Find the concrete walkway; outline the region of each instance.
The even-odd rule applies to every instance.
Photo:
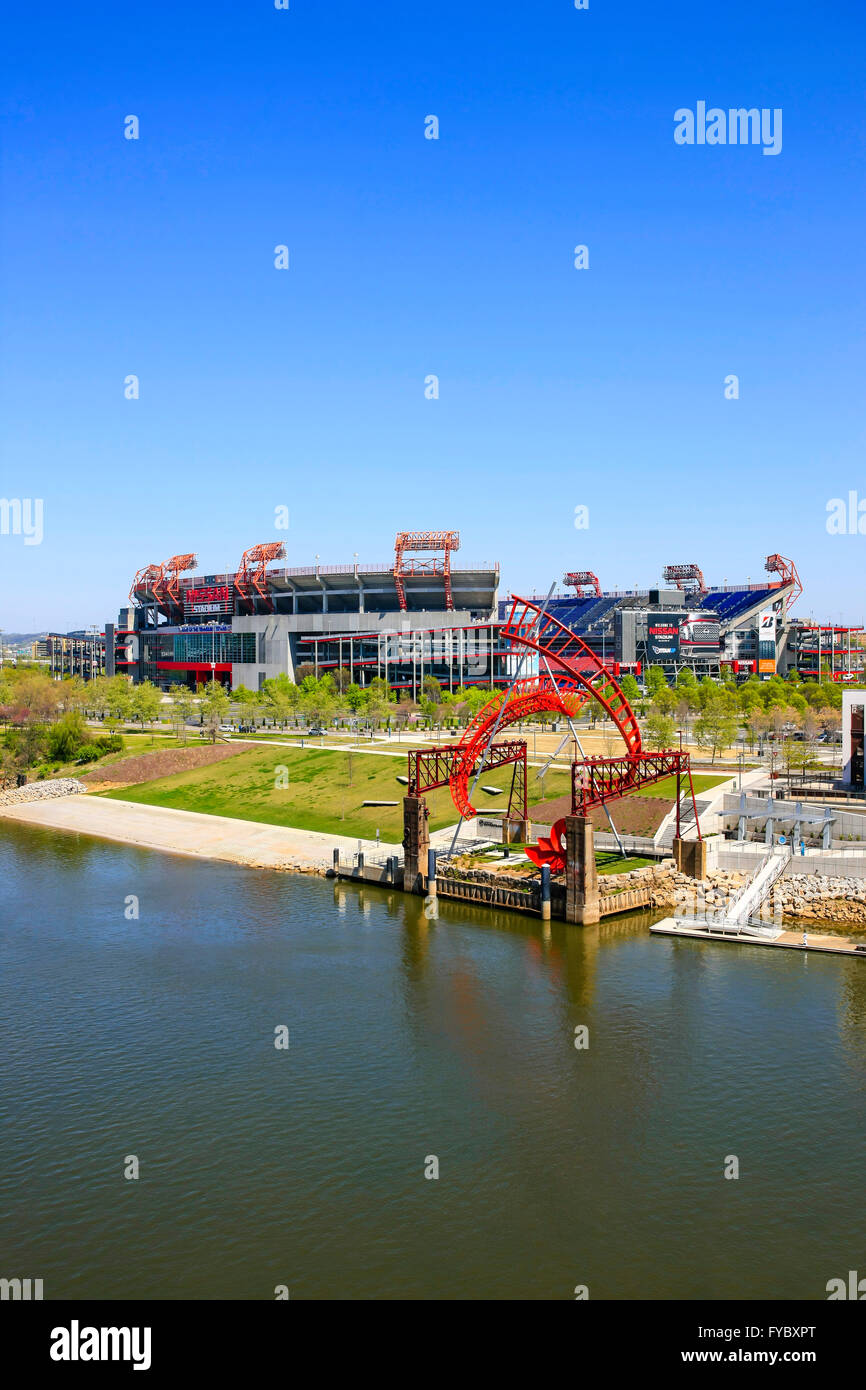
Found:
[[[368,856],[400,852],[402,847],[316,832],[85,795],[72,795],[1,809],[0,817],[54,830],[86,834],[148,849],[227,861],[254,867],[309,870],[331,866],[335,847],[348,858],[361,847]]]

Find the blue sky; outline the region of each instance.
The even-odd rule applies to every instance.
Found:
[[[44,498],[44,541],[0,534],[0,626],[7,630],[67,629],[114,617],[137,567],[194,548],[205,572],[234,566],[247,545],[285,536],[290,564],[388,561],[397,529],[459,527],[465,560],[500,560],[504,591],[543,590],[567,568],[593,568],[607,587],[655,583],[665,562],[699,562],[710,581],[757,579],[770,550],[794,557],[806,587],[801,612],[862,622],[865,537],[826,534],[827,500],[866,489],[864,458],[864,13],[860,3],[660,4],[595,0],[582,12],[569,0],[439,0],[433,5],[315,0],[171,3],[45,5],[6,14],[3,52],[0,243],[2,496]],[[674,144],[674,110],[707,105],[783,108],[783,152]],[[589,246],[589,270],[573,269],[574,245]],[[140,117],[140,140],[122,138],[126,115]],[[289,245],[290,270],[274,269],[275,245]],[[290,507],[289,532],[274,530],[274,508]],[[440,140],[424,139],[424,116],[440,118]],[[124,378],[139,376],[140,399],[124,399]],[[725,400],[724,379],[739,376],[740,400]],[[440,377],[440,399],[424,399],[427,375]],[[577,505],[589,506],[589,530],[574,529]]]

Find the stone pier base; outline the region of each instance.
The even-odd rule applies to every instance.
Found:
[[[503,816],[503,844],[526,844],[532,839],[532,827],[530,821],[521,819],[509,819]]]
[[[592,822],[588,817],[568,816],[566,822],[566,921],[579,924],[594,924],[600,921],[600,908]]]
[[[413,796],[406,796],[403,801],[404,813],[404,891],[416,893],[424,893],[426,887],[429,841],[429,810],[423,797]]]
[[[674,838],[673,843],[673,855],[675,866],[678,872],[692,877],[698,880],[704,880],[707,875],[707,844],[705,840],[688,840]]]

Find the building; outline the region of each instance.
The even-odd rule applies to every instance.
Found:
[[[36,646],[45,653],[50,673],[56,679],[76,676],[88,680],[106,673],[106,634],[95,629],[73,631],[65,634],[49,633]]]
[[[866,708],[866,691],[846,691],[842,695],[842,737],[843,741],[842,772],[842,782],[853,791],[863,792],[866,788],[866,776],[864,776],[864,708]]]
[[[790,587],[764,585],[720,586],[701,592],[676,588],[604,593],[550,599],[548,611],[581,637],[598,654],[616,677],[629,671],[640,677],[649,666],[661,667],[672,683],[683,668],[690,669],[698,679],[707,676],[718,680],[726,668],[742,680],[755,673],[766,677],[786,668],[787,626],[785,614]],[[504,617],[506,604],[500,603],[500,617]]]
[[[617,677],[629,671],[639,676],[650,666],[660,666],[671,683],[684,668],[692,671],[698,679],[730,673],[741,681],[755,675],[762,680],[794,670],[806,679],[826,670],[837,681],[857,680],[863,673],[865,652],[850,639],[859,629],[821,627],[792,618],[790,610],[803,591],[794,563],[775,553],[764,562],[768,578],[760,583],[708,585],[698,565],[668,565],[663,572],[669,587],[635,591],[603,591],[596,575],[589,571],[570,573],[564,577],[576,594],[551,598],[547,609],[588,643]],[[499,602],[499,618],[504,618],[508,602]]]
[[[506,683],[515,661],[500,635],[509,600],[498,600],[499,565],[455,564],[461,537],[453,531],[399,533],[391,563],[279,567],[286,554],[281,542],[264,543],[244,552],[236,572],[196,574],[196,554],[186,553],[138,571],[117,625],[107,624],[105,668],[167,688],[178,683],[194,686],[213,678],[233,688],[259,689],[270,676],[343,671],[362,687],[377,677],[417,698],[428,675],[450,691],[464,685],[499,686]],[[565,578],[573,593],[538,601],[591,647],[615,677],[659,665],[671,683],[685,667],[699,678],[730,673],[740,680],[790,672],[813,677],[826,668],[839,681],[859,678],[866,653],[851,641],[854,629],[824,628],[792,618],[790,612],[803,590],[794,563],[775,553],[766,558],[766,579],[758,583],[708,585],[697,564],[665,566],[665,587],[605,593],[593,572],[569,573]]]
[[[274,566],[285,554],[282,543],[265,543],[245,552],[236,572],[195,575],[196,555],[189,553],[139,571],[132,584],[129,607],[121,610],[112,641],[115,669],[166,688],[178,683],[192,686],[212,678],[233,687],[260,688],[266,679],[286,673],[292,680],[307,663],[318,674],[343,668],[362,686],[378,675],[395,687],[418,695],[424,676],[432,674],[445,684],[495,684],[505,680],[505,660],[497,645],[498,565],[452,564],[452,554],[460,548],[458,532],[400,532],[393,562],[292,568]]]

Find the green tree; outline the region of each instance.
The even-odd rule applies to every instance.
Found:
[[[424,676],[422,683],[422,694],[424,698],[432,704],[437,705],[442,704],[442,687],[439,681],[429,674]]]
[[[712,749],[712,763],[717,753],[731,746],[736,738],[738,724],[736,716],[722,699],[717,698],[704,709],[696,721],[694,728],[694,737],[699,747]]]
[[[171,711],[176,737],[180,739],[181,733],[186,737],[187,722],[192,716],[196,704],[191,690],[184,684],[179,684],[172,690]]]
[[[672,747],[674,739],[675,729],[674,720],[668,715],[654,708],[650,713],[645,724],[646,741],[650,749],[656,751]]]
[[[149,681],[145,681],[133,687],[131,703],[131,715],[140,724],[143,732],[146,723],[152,724],[156,718],[161,705],[161,694],[157,686]]]
[[[89,743],[91,737],[80,710],[68,710],[48,729],[47,748],[49,757],[60,762],[72,762],[85,744]]]
[[[105,692],[105,698],[108,715],[107,721],[112,728],[118,723],[132,717],[132,699],[134,689],[126,678],[118,675],[108,680]]]

